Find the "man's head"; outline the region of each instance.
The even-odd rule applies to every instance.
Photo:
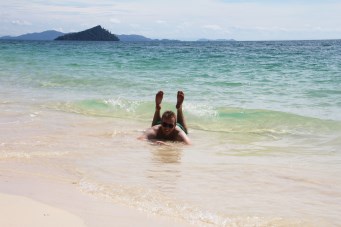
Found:
[[[163,121],[161,122],[163,133],[167,135],[171,133],[175,128],[176,124],[176,114],[172,111],[165,111],[162,116],[161,120]]]

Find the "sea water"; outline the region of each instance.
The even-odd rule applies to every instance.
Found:
[[[316,226],[337,225],[341,223],[341,82],[341,40],[324,40],[320,41],[210,42],[92,42],[37,41],[0,41],[0,161],[37,162],[47,165],[56,165],[77,176],[80,193],[87,193],[99,198],[139,209],[146,213],[178,218],[197,226]],[[155,94],[160,90],[164,91],[162,110],[175,110],[177,91],[182,90],[185,94],[183,109],[193,145],[187,146],[177,143],[160,146],[135,139],[150,126],[155,107]]]

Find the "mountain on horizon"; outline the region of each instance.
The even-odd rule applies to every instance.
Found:
[[[52,41],[61,36],[67,35],[70,34],[75,34],[73,33],[65,33],[53,30],[48,30],[48,31],[29,33],[17,36],[6,36],[0,37],[0,40],[37,40]],[[129,35],[124,34],[120,35],[115,35],[118,37],[119,41],[130,42],[138,42],[159,41],[164,42],[169,41],[178,41],[180,40],[158,39],[152,39],[141,35],[133,34]],[[200,42],[207,41],[236,41],[232,39],[221,39],[217,40],[203,39],[196,40]]]
[[[5,40],[53,40],[58,37],[62,35],[64,35],[64,33],[53,30],[49,30],[47,31],[46,31],[38,33],[29,33],[17,36],[6,36],[0,37],[0,39]]]
[[[41,40],[52,41],[59,37],[70,33],[63,33],[58,31],[52,30],[48,30],[48,31],[32,33],[29,33],[17,36],[6,36],[0,37],[0,40],[37,40],[37,41]],[[123,35],[116,35],[119,39],[121,41],[133,42],[150,41],[154,41],[154,39],[148,38],[144,36],[140,35],[133,34],[129,35],[121,34]]]
[[[66,34],[58,37],[54,40],[74,41],[119,41],[119,39],[116,35],[112,34],[107,30],[106,30],[99,25],[92,28],[79,32]]]

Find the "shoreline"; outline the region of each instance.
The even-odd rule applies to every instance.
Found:
[[[165,226],[192,226],[184,221],[175,218],[153,215],[128,207],[103,200],[87,194],[82,193],[77,187],[77,183],[73,179],[69,177],[62,180],[53,176],[49,179],[45,176],[39,173],[45,170],[37,166],[21,162],[17,163],[10,161],[1,161],[0,176],[0,226],[20,226],[37,227],[50,226],[77,227],[86,226],[90,227],[101,226]],[[58,169],[53,170],[45,168],[46,172],[55,174],[57,177],[60,173]]]

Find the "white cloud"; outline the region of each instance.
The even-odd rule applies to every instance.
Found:
[[[203,28],[206,29],[218,31],[222,30],[222,27],[218,25],[204,25]]]
[[[157,20],[156,23],[159,24],[165,24],[167,22],[163,20]]]
[[[119,24],[122,22],[120,20],[115,18],[112,18],[111,17],[110,22],[115,24]]]
[[[138,24],[129,24],[130,27],[135,28],[139,28],[142,27]]]
[[[21,20],[13,20],[12,19],[11,24],[15,25],[24,26],[29,26],[33,24],[27,21]]]

